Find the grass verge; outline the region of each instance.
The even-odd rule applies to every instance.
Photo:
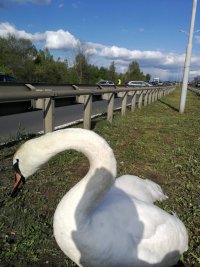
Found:
[[[200,266],[200,200],[199,196],[200,188],[200,118],[199,114],[200,104],[200,98],[194,93],[188,91],[186,110],[184,114],[179,114],[178,109],[179,105],[180,91],[176,90],[175,92],[148,106],[134,112],[128,111],[125,117],[121,117],[120,113],[116,113],[112,125],[100,118],[93,120],[93,130],[103,136],[114,150],[118,165],[118,176],[125,174],[132,174],[151,179],[160,184],[164,191],[170,197],[167,201],[157,204],[169,212],[175,212],[185,224],[189,233],[189,249],[177,266],[194,267]],[[55,157],[33,176],[28,181],[23,190],[16,198],[12,199],[8,196],[13,184],[12,156],[22,140],[17,144],[2,147],[0,151],[1,172],[0,187],[0,266],[75,266],[60,250],[54,240],[52,227],[52,223],[54,211],[62,196],[85,175],[89,167],[87,159],[82,155],[73,151],[66,151]]]

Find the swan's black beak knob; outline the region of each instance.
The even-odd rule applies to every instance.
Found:
[[[20,191],[22,187],[25,182],[25,178],[22,174],[19,168],[19,159],[17,159],[15,165],[14,163],[13,167],[15,171],[15,182],[14,187],[10,195],[11,197],[15,197],[19,191]]]

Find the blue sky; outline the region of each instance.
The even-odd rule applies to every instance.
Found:
[[[85,52],[90,63],[100,66],[109,67],[110,63],[114,61],[118,72],[124,72],[132,61],[136,60],[140,65],[141,70],[145,73],[149,73],[153,77],[159,77],[164,80],[181,80],[184,62],[190,24],[193,0],[78,0],[0,0],[0,36],[7,37],[9,33],[13,34],[18,38],[22,37],[30,39],[39,50],[47,46],[53,56],[56,60],[59,56],[63,61],[66,57],[71,65],[73,63],[74,57],[80,50]],[[195,31],[193,41],[193,51],[190,72],[190,79],[197,75],[200,75],[200,31],[200,4],[198,4],[195,23]],[[185,33],[179,31],[184,29]]]

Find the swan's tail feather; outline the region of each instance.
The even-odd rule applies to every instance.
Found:
[[[162,188],[156,183],[148,179],[145,180],[147,184],[148,185],[152,195],[154,199],[154,201],[163,201],[169,198],[168,197],[168,196],[164,194]]]

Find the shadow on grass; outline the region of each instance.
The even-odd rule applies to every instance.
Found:
[[[165,105],[169,107],[174,110],[174,111],[179,112],[179,109],[173,106],[168,103],[167,103],[162,100],[160,100],[158,101]]]

